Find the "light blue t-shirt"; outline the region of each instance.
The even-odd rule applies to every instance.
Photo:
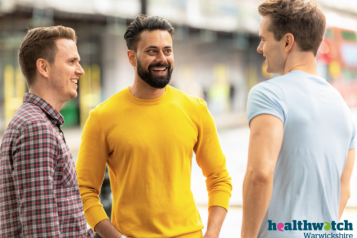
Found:
[[[294,71],[285,75],[260,83],[252,88],[249,94],[247,108],[247,114],[249,123],[254,117],[263,114],[270,114],[276,116],[282,121],[284,126],[282,146],[278,157],[274,174],[273,191],[270,204],[261,226],[258,237],[262,238],[271,237],[277,238],[282,237],[304,237],[303,233],[332,233],[332,230],[326,231],[288,231],[268,230],[269,221],[276,224],[281,223],[291,223],[293,229],[293,219],[297,222],[307,220],[307,223],[339,222],[340,178],[345,166],[348,151],[356,146],[356,128],[349,109],[338,91],[322,78],[299,71]],[[272,223],[271,229],[275,228]]]

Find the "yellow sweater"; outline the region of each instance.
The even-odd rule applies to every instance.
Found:
[[[87,221],[92,228],[100,221],[108,218],[100,202],[99,195],[105,172],[106,163],[108,165],[113,197],[112,218],[111,222],[119,231],[128,236],[138,238],[178,237],[187,238],[201,238],[203,225],[195,203],[191,189],[191,169],[193,150],[196,155],[196,160],[206,178],[206,182],[209,198],[209,206],[220,206],[227,209],[232,190],[231,179],[226,169],[226,161],[221,149],[213,120],[203,100],[187,95],[173,87],[167,86],[164,95],[155,99],[138,99],[131,94],[128,88],[124,89],[96,107],[90,114],[84,129],[77,165],[78,181]]]

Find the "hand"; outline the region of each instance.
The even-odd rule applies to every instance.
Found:
[[[121,232],[119,237],[121,237],[123,234]],[[127,238],[131,238],[133,237],[124,236]]]
[[[113,224],[107,219],[105,219],[101,221],[95,226],[95,230],[101,237],[106,238],[120,238],[123,234],[117,230]],[[132,237],[128,237],[126,238],[130,238]]]

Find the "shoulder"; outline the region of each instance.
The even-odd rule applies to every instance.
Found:
[[[19,131],[19,138],[22,138],[29,141],[26,141],[32,144],[38,144],[39,142],[43,144],[47,144],[52,143],[55,141],[57,141],[55,133],[52,127],[51,126],[51,122],[49,122],[42,120],[32,120],[27,122],[23,125]]]
[[[96,106],[95,108],[90,111],[89,116],[92,120],[99,120],[99,118],[104,119],[110,117],[112,117],[114,112],[116,112],[127,105],[128,100],[126,94],[128,90],[128,88],[126,88],[116,93]]]
[[[15,114],[11,120],[8,126],[8,128],[12,128],[21,131],[25,129],[34,125],[50,127],[46,125],[50,122],[46,114],[38,107],[30,103],[25,103],[20,106],[20,107]]]
[[[281,119],[283,123],[285,122],[286,112],[286,98],[284,92],[275,82],[265,81],[253,87],[250,92],[248,98],[246,113],[247,111],[247,117],[249,122],[255,117],[262,114],[268,114],[273,115]]]
[[[126,101],[126,95],[125,97],[126,92],[128,89],[126,88],[116,93],[96,106],[94,110],[98,111],[102,111],[107,110],[110,108],[120,105],[125,99]]]
[[[277,98],[283,100],[285,99],[285,94],[283,89],[279,83],[281,79],[280,77],[277,78],[262,82],[256,85],[250,90],[249,94],[249,98],[256,97],[262,97]]]
[[[57,150],[57,140],[55,132],[51,126],[51,122],[47,122],[43,120],[28,120],[21,125],[21,127],[16,127],[9,125],[5,132],[3,140],[3,144],[14,151],[18,149],[29,151],[49,151],[53,152]]]
[[[42,140],[46,139],[47,140],[55,140],[55,136],[51,127],[51,123],[44,112],[38,107],[30,103],[23,103],[17,111],[8,125],[5,131],[3,139],[3,143],[13,141],[10,143],[22,142],[35,144],[37,139]]]
[[[92,125],[100,123],[105,122],[109,119],[111,119],[116,116],[120,112],[124,109],[128,107],[129,103],[128,96],[128,87],[116,93],[96,106],[96,107],[91,110],[90,111],[87,120],[86,124],[92,124]]]
[[[184,104],[189,107],[198,108],[203,108],[207,107],[207,104],[203,99],[189,95],[190,94],[185,93],[178,89],[171,86],[169,86],[172,93],[172,100]]]

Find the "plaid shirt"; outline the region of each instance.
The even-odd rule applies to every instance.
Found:
[[[83,207],[77,182],[77,177],[73,159],[62,132],[60,128],[64,121],[62,116],[48,103],[36,95],[25,93],[23,103],[11,121],[6,130],[2,141],[0,153],[0,237],[12,238],[17,237],[93,237],[94,233],[91,229],[87,230],[87,226],[83,211]]]

